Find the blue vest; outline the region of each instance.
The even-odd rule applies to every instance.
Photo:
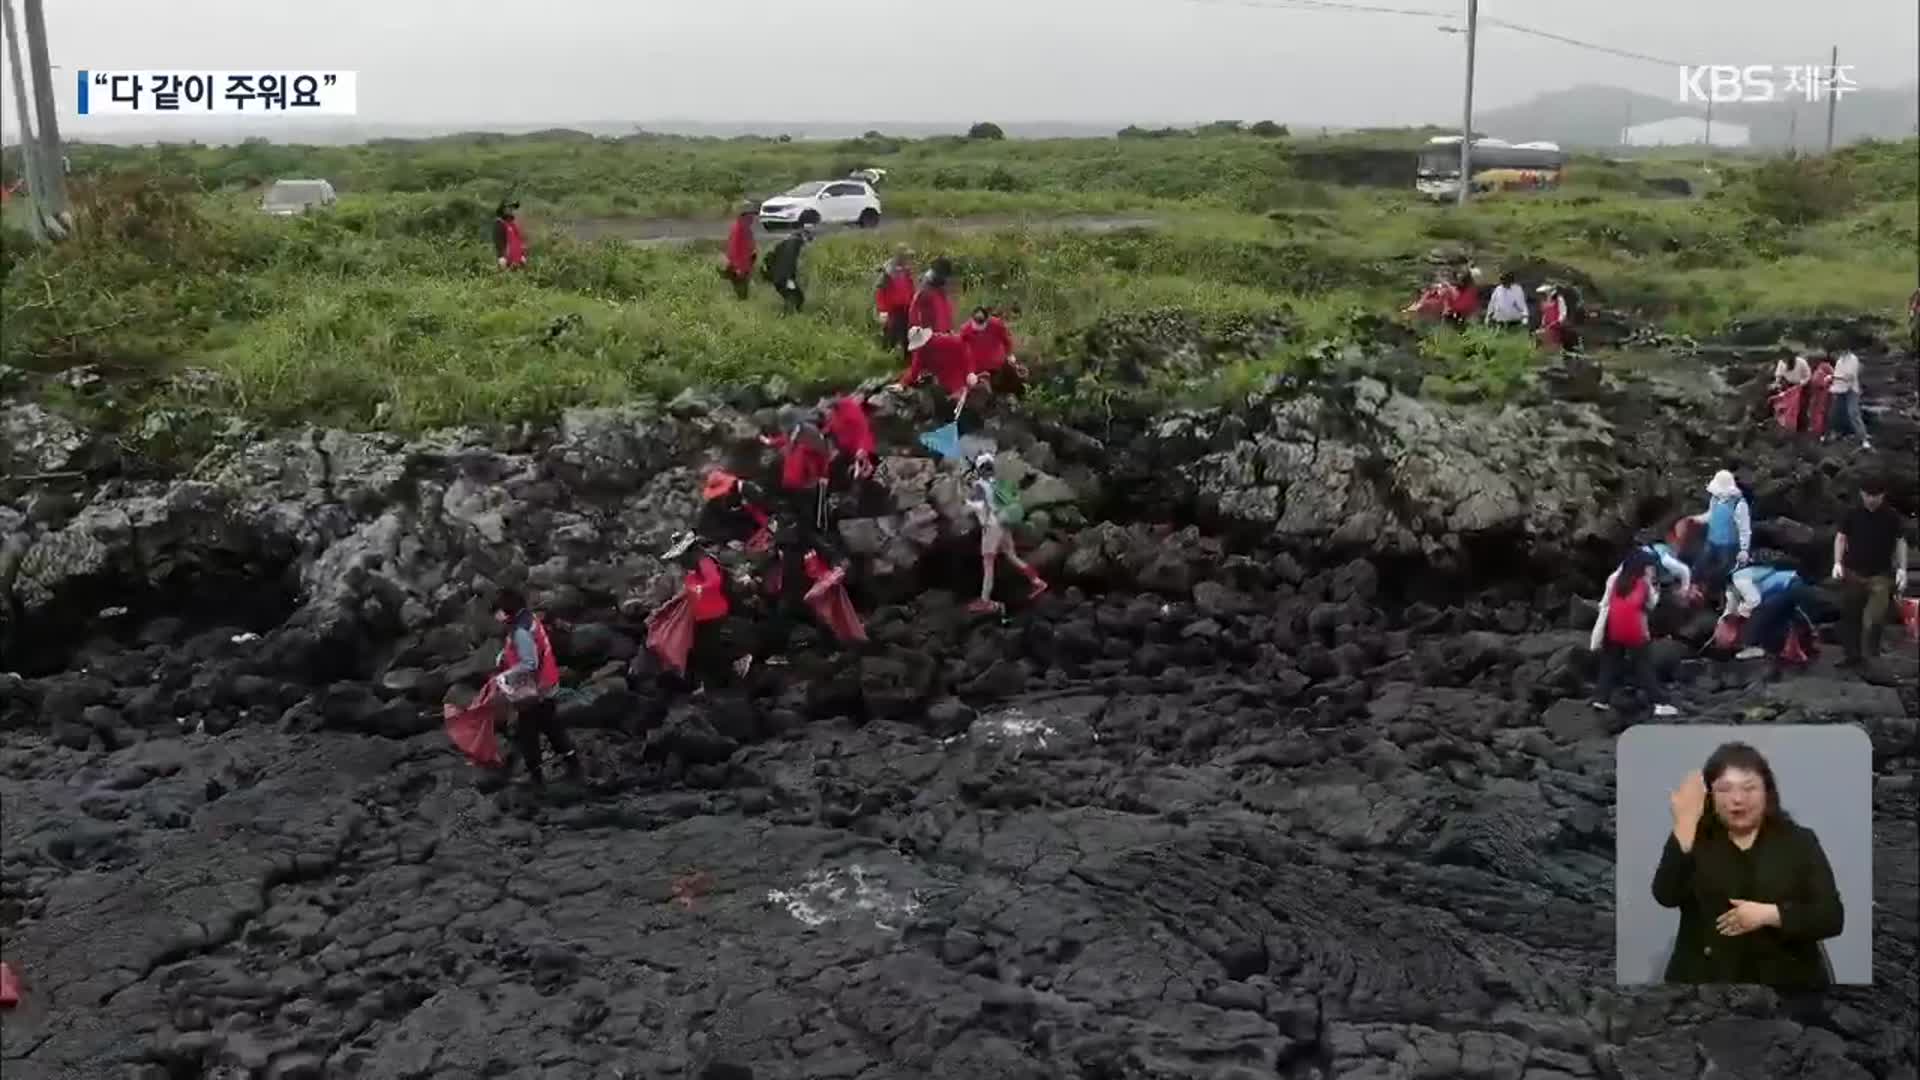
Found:
[[[1677,575],[1668,569],[1665,560],[1672,559],[1679,561],[1668,544],[1662,543],[1646,545],[1643,549],[1652,560],[1657,582],[1664,585],[1677,580]]]
[[[1719,547],[1737,547],[1739,540],[1737,521],[1735,513],[1739,497],[1725,499],[1715,498],[1710,505],[1707,526],[1707,543]]]
[[[1748,568],[1738,572],[1737,576],[1742,577],[1753,585],[1763,601],[1779,594],[1799,584],[1799,577],[1796,571],[1784,568],[1760,566]]]

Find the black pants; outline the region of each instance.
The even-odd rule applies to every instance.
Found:
[[[1894,578],[1889,574],[1862,576],[1849,571],[1842,583],[1842,615],[1840,634],[1846,658],[1852,662],[1878,657],[1881,648],[1882,634],[1894,593]]]
[[[1610,704],[1614,690],[1623,673],[1641,690],[1648,705],[1663,703],[1663,698],[1654,675],[1648,647],[1627,647],[1606,643],[1599,654],[1595,696],[1596,701]]]
[[[688,676],[693,685],[713,689],[729,685],[736,677],[733,666],[741,657],[752,652],[748,621],[738,615],[730,614],[723,618],[696,624],[693,641],[688,660]]]
[[[891,351],[898,351],[905,363],[907,356],[908,317],[905,312],[895,311],[887,315],[882,332],[882,342],[884,347]]]
[[[797,312],[803,309],[805,298],[804,291],[798,286],[797,281],[791,284],[785,283],[776,284],[775,288],[784,301],[786,309],[791,312]]]
[[[722,272],[731,281],[736,295],[739,299],[744,300],[749,297],[749,286],[751,275],[747,273],[736,273],[729,270]]]
[[[570,776],[578,776],[580,768],[572,743],[558,719],[556,703],[549,699],[517,704],[513,706],[514,721],[513,738],[518,754],[534,783],[544,783],[541,743],[542,737],[556,756],[562,759],[563,767]]]
[[[1785,645],[1807,591],[1803,586],[1796,586],[1763,601],[1756,609],[1748,622],[1746,633],[1748,643],[1773,655],[1778,655]]]

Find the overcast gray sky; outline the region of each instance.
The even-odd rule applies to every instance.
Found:
[[[1465,40],[1436,26],[1464,21],[1465,0],[1352,0],[1381,6],[1461,12],[1451,20],[1282,6],[1292,0],[278,0],[50,0],[45,5],[63,117],[73,115],[73,69],[353,69],[359,72],[359,109],[364,122],[479,124],[685,119],[698,121],[1147,122],[1224,118],[1341,125],[1457,123]],[[1911,0],[1483,0],[1480,14],[1610,46],[1697,63],[1822,64],[1832,44],[1861,86],[1893,87],[1917,78],[1920,14]],[[1582,83],[1607,83],[1677,97],[1677,75],[1670,69],[1486,26],[1480,37],[1476,98],[1490,107]]]

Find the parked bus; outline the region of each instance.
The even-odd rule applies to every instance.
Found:
[[[1561,183],[1568,156],[1557,144],[1550,142],[1509,143],[1500,139],[1476,138],[1472,144],[1470,166],[1473,171],[1473,192],[1552,189]],[[1459,180],[1460,138],[1456,136],[1433,137],[1419,156],[1416,190],[1434,200],[1457,197]]]

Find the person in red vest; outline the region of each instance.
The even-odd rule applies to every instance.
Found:
[[[1624,670],[1641,691],[1656,717],[1673,717],[1678,711],[1666,703],[1656,681],[1648,651],[1651,640],[1648,612],[1659,602],[1656,562],[1644,547],[1636,546],[1606,581],[1589,642],[1590,650],[1599,655],[1594,709],[1611,710],[1614,687]]]
[[[521,226],[517,219],[518,202],[501,202],[497,209],[493,227],[493,237],[498,268],[503,269],[518,269],[523,267],[527,260],[526,247]]]
[[[713,556],[700,547],[696,534],[685,533],[663,554],[663,558],[678,565],[684,570],[682,590],[688,601],[694,623],[693,644],[688,656],[687,675],[695,683],[695,694],[725,682],[730,675],[743,677],[750,671],[754,657],[751,651],[744,651],[736,658],[730,617],[732,613],[728,576]]]
[[[725,469],[715,468],[708,473],[702,488],[703,505],[698,522],[698,533],[704,537],[724,543],[740,543],[749,551],[764,551],[771,543],[771,514],[767,507],[767,501],[757,487]]]
[[[534,787],[544,786],[541,747],[542,738],[561,760],[569,778],[577,781],[582,773],[575,750],[559,720],[554,694],[559,684],[559,669],[545,627],[539,618],[529,609],[524,595],[514,588],[500,589],[493,606],[495,620],[508,630],[493,681],[499,728],[504,728],[511,722],[519,758],[525,763],[529,780]]]
[[[902,244],[881,268],[875,291],[876,318],[882,323],[882,339],[884,347],[890,350],[899,350],[904,358],[911,313],[915,297],[915,286],[909,250]]]
[[[908,344],[910,365],[897,384],[903,390],[918,383],[923,375],[931,374],[949,397],[957,401],[980,380],[972,368],[971,352],[961,336],[949,333],[937,333],[925,326],[916,325],[909,332]]]
[[[1471,324],[1479,310],[1478,289],[1470,271],[1462,271],[1453,283],[1451,291],[1446,297],[1446,310],[1444,318],[1455,325],[1463,328]]]
[[[1567,309],[1564,297],[1556,286],[1543,284],[1536,289],[1536,293],[1541,296],[1540,309],[1540,324],[1536,333],[1543,344],[1555,349],[1564,349],[1568,339]]]
[[[971,369],[997,393],[1018,394],[1024,387],[1027,372],[1015,355],[1015,341],[1004,319],[984,306],[975,308],[971,318],[962,327],[960,334],[969,351]]]
[[[757,218],[757,207],[751,200],[743,202],[730,228],[726,249],[726,262],[722,272],[733,284],[737,297],[742,300],[749,298],[749,284],[758,261],[754,229]]]
[[[1419,321],[1439,321],[1446,318],[1451,310],[1454,300],[1455,287],[1443,278],[1438,278],[1423,290],[1414,302],[1403,309],[1403,313],[1412,315]]]
[[[935,333],[947,333],[953,330],[953,304],[948,292],[952,271],[950,262],[943,256],[934,259],[911,303],[909,314],[909,328],[923,327]]]
[[[847,476],[853,480],[863,480],[873,475],[876,465],[877,443],[863,401],[853,394],[837,398],[828,408],[822,426],[838,451],[834,462],[846,462]]]

